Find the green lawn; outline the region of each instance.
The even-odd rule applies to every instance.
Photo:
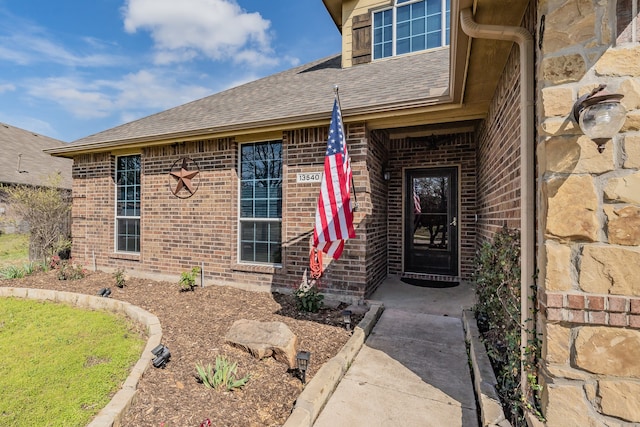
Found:
[[[131,368],[139,358],[145,341],[133,330],[128,320],[110,313],[85,310],[62,304],[10,298],[0,298],[0,425],[25,426],[29,425],[64,426],[84,426],[105,406],[127,377]]]
[[[29,261],[28,249],[29,243],[29,234],[0,234],[0,268],[12,265],[19,266]]]

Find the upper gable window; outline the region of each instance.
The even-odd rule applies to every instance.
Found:
[[[396,0],[395,5],[391,8],[377,11],[373,13],[373,59],[377,59],[449,45],[450,31],[450,0]]]

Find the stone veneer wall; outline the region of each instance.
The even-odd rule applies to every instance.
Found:
[[[308,270],[310,242],[319,188],[319,183],[296,183],[297,172],[322,172],[328,130],[327,126],[283,132],[283,267],[237,263],[238,207],[238,142],[231,138],[180,143],[142,148],[141,201],[141,254],[114,253],[114,191],[115,155],[104,153],[76,156],[73,168],[73,256],[76,261],[90,268],[94,265],[99,269],[126,268],[127,273],[177,282],[180,273],[204,262],[205,282],[263,289],[294,288],[300,284]],[[360,299],[365,296],[368,277],[366,262],[368,240],[375,242],[381,238],[367,239],[367,225],[372,208],[367,160],[367,132],[363,123],[347,126],[347,142],[352,161],[357,196],[360,207],[355,216],[357,238],[348,241],[340,261],[325,260],[326,272],[320,284],[324,291],[349,299]],[[175,198],[168,189],[171,181],[168,173],[174,161],[186,156],[196,161],[200,169],[200,187],[194,196],[184,199]],[[372,285],[381,280],[380,271],[384,270],[384,257],[377,255],[372,260],[382,263],[382,268],[376,267]]]
[[[537,98],[539,136],[538,141],[539,229],[540,315],[543,344],[541,379],[544,386],[543,409],[548,425],[603,426],[623,426],[640,424],[640,234],[640,45],[637,39],[639,0],[553,0],[538,2],[538,15],[546,20],[539,56]],[[569,115],[576,98],[600,84],[605,82],[608,90],[624,94],[623,104],[627,109],[627,119],[622,131],[606,144],[604,152],[599,153],[594,142],[584,136]]]

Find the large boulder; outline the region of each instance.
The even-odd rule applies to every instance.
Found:
[[[267,357],[273,357],[278,361],[286,364],[289,368],[294,369],[296,365],[297,337],[291,331],[288,326],[281,322],[262,322],[253,320],[241,319],[235,322],[225,336],[226,341],[232,345],[244,349],[259,359]]]

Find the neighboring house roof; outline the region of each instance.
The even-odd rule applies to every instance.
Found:
[[[53,157],[43,151],[43,149],[56,149],[68,145],[61,141],[2,123],[0,123],[0,144],[4,152],[0,158],[0,183],[23,184],[38,186],[47,184],[48,177],[59,172],[62,178],[60,188],[70,189],[72,185],[72,160]]]
[[[146,142],[227,132],[241,132],[248,129],[329,119],[333,102],[333,86],[338,84],[343,117],[369,114],[435,104],[448,100],[449,48],[443,48],[416,54],[402,56],[341,69],[341,55],[332,56],[248,83],[81,139],[61,149],[46,150],[50,153],[61,155],[93,149],[103,149],[134,142]]]

